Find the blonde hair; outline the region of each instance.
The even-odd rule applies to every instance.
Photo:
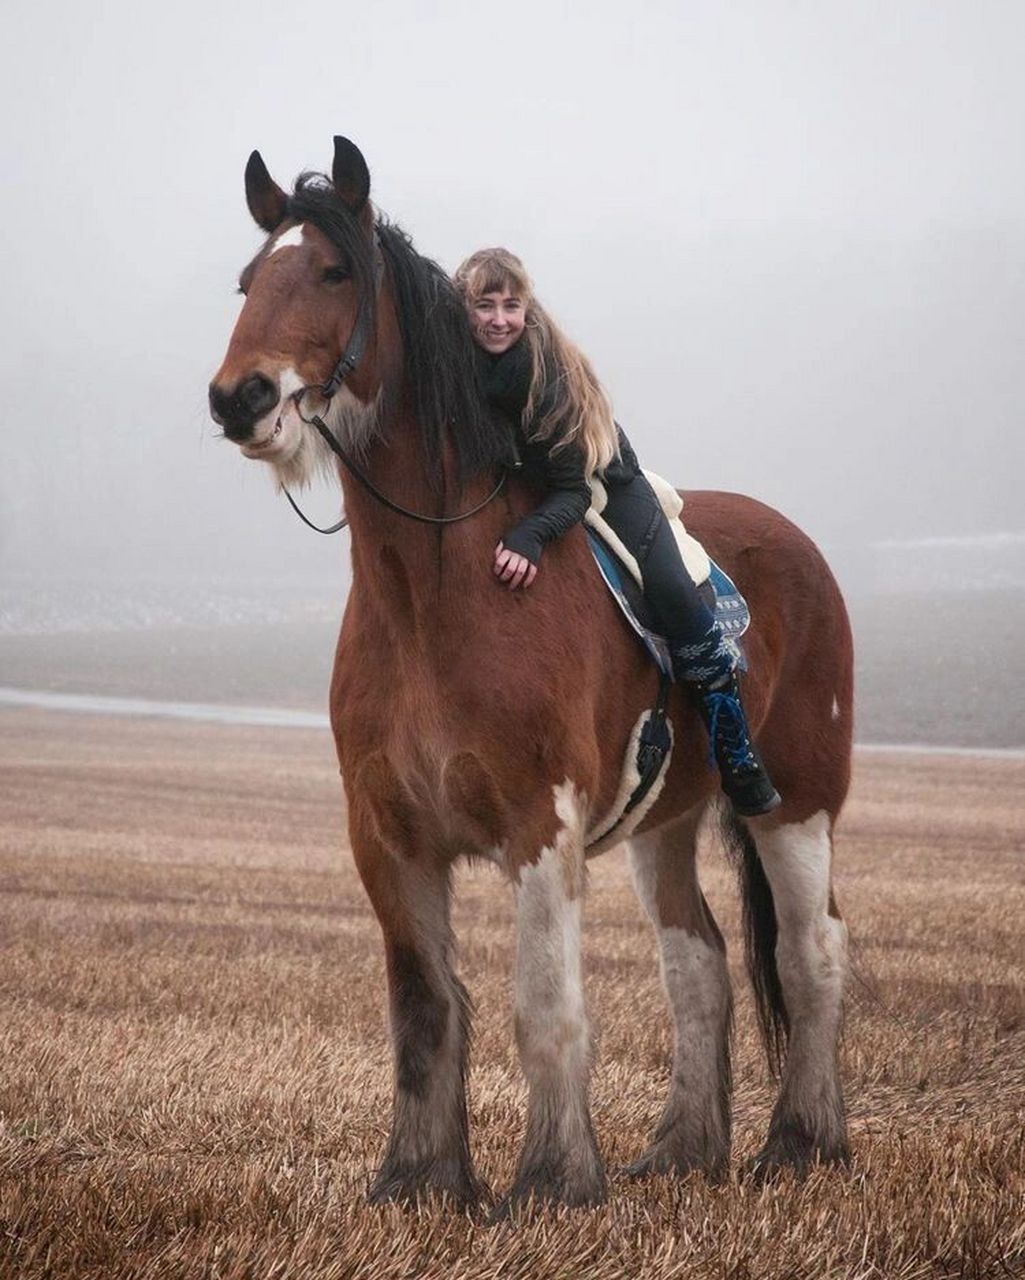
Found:
[[[528,343],[532,361],[532,376],[522,422],[526,428],[544,396],[546,408],[529,437],[540,441],[558,433],[556,449],[575,441],[585,454],[587,476],[603,470],[619,453],[617,432],[609,399],[586,356],[557,326],[534,296],[532,284],[521,260],[509,251],[499,247],[482,249],[468,257],[455,272],[454,282],[469,309],[483,295],[493,292],[510,292],[523,299],[525,315],[524,340]]]

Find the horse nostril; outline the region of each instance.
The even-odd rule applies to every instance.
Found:
[[[278,395],[277,387],[271,380],[260,374],[254,374],[238,387],[236,395],[239,402],[251,415],[254,421],[272,410],[277,403]]]
[[[225,436],[239,444],[252,436],[255,423],[273,409],[278,399],[278,389],[273,381],[261,374],[253,374],[230,391],[212,382],[209,388],[209,400],[211,416],[224,428]]]

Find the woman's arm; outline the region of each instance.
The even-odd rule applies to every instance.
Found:
[[[554,449],[551,441],[528,442],[525,460],[533,473],[538,476],[546,492],[540,504],[509,531],[503,539],[504,548],[524,557],[533,565],[538,565],[544,547],[582,520],[591,503],[591,490],[586,476],[583,453],[573,443]]]
[[[558,439],[530,440],[530,426],[522,422],[532,377],[532,365],[528,345],[522,341],[499,357],[481,355],[482,382],[491,408],[508,414],[516,425],[525,470],[545,493],[540,504],[510,530],[496,548],[494,571],[499,578],[512,588],[531,585],[544,547],[581,520],[590,505],[591,497],[582,451],[573,443],[557,447]],[[550,404],[551,387],[544,386],[532,418],[535,423],[542,419]]]

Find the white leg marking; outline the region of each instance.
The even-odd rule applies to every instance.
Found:
[[[777,965],[791,1027],[790,1045],[785,1071],[782,1107],[804,1121],[814,1136],[834,1137],[842,1116],[836,1061],[846,963],[847,930],[843,922],[829,914],[830,869],[832,850],[829,815],[822,810],[803,822],[761,831],[751,824],[760,857],[772,890],[778,926]]]
[[[582,806],[578,803],[575,789],[569,781],[554,788],[555,811],[563,824],[552,846],[544,848],[537,862],[522,868],[518,888],[517,995],[517,1032],[526,1073],[539,1078],[587,1075],[588,1028],[584,1008],[580,959],[582,848]]]
[[[517,888],[518,931],[516,965],[516,1037],[529,1089],[527,1132],[517,1178],[521,1192],[544,1183],[568,1203],[580,1203],[603,1193],[604,1177],[591,1126],[587,1097],[590,1045],[589,1029],[584,1006],[580,956],[581,898],[583,887],[583,839],[587,805],[568,780],[554,789],[554,809],[562,824],[552,845],[543,849],[536,862],[521,868]]]
[[[700,1099],[711,1098],[721,1087],[718,1053],[713,1052],[728,1020],[729,992],[725,958],[719,949],[681,928],[664,928],[658,934],[661,974],[675,1021],[674,1084],[685,1086],[691,1107]]]
[[[840,709],[837,697],[834,693],[831,711],[831,717],[834,721],[840,718]]]
[[[729,977],[723,949],[681,927],[661,925],[656,897],[659,836],[635,838],[630,847],[630,860],[636,892],[654,927],[658,946],[661,976],[674,1023],[674,1051],[671,1084],[666,1104],[655,1134],[655,1148],[664,1147],[663,1155],[657,1158],[652,1168],[720,1167],[727,1157],[729,1144],[728,1057],[728,1032],[730,1001]],[[686,846],[687,833],[682,833],[672,853],[678,857],[693,857],[693,849]],[[695,880],[692,890],[697,908],[698,887]]]
[[[304,224],[300,223],[278,236],[269,250],[267,255],[268,257],[287,247],[297,247],[301,246],[303,238]]]

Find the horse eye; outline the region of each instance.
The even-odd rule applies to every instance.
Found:
[[[351,274],[347,268],[340,265],[325,268],[322,278],[324,282],[338,283],[346,280],[350,278]]]

